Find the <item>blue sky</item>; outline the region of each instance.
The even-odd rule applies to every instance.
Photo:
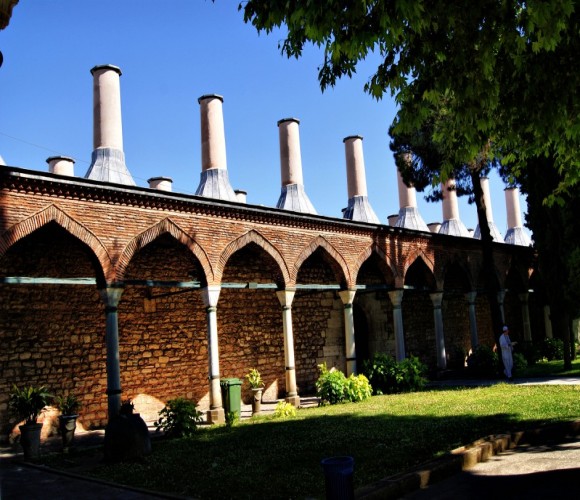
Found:
[[[199,96],[212,93],[224,95],[224,116],[228,170],[232,188],[248,191],[248,203],[275,207],[280,193],[280,171],[277,120],[289,117],[300,118],[300,136],[305,189],[319,215],[339,217],[348,200],[343,138],[350,135],[362,135],[369,200],[381,222],[386,224],[388,215],[399,212],[395,165],[389,146],[388,128],[396,112],[392,98],[377,102],[362,91],[377,62],[370,59],[361,64],[354,78],[340,81],[336,87],[321,93],[316,74],[323,57],[319,49],[310,46],[300,60],[288,59],[277,49],[284,32],[258,35],[253,26],[244,24],[237,0],[165,0],[21,0],[15,8],[8,28],[0,32],[0,47],[5,59],[0,71],[0,154],[7,164],[47,172],[46,158],[57,154],[76,158],[75,175],[84,176],[89,165],[92,149],[92,78],[89,70],[96,65],[113,64],[122,68],[121,89],[124,145],[127,166],[139,186],[146,187],[148,177],[171,176],[175,192],[193,194],[198,186],[201,168]],[[507,231],[503,182],[493,174],[490,179],[494,220],[502,235]],[[419,210],[427,223],[441,220],[441,204],[426,203],[418,192]],[[460,217],[469,229],[477,226],[476,208],[460,198]]]

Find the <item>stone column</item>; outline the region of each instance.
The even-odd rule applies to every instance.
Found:
[[[353,301],[357,290],[343,290],[338,293],[344,305],[345,336],[346,375],[347,377],[351,374],[357,374],[356,349],[354,324],[353,311]]]
[[[478,336],[476,316],[476,304],[477,292],[473,291],[466,294],[466,298],[468,302],[469,314],[470,325],[471,347],[474,352],[479,343],[478,340]]]
[[[433,305],[436,342],[437,367],[442,370],[446,368],[447,364],[446,357],[444,333],[443,325],[442,310],[441,306],[443,297],[443,292],[435,292],[430,294]]]
[[[109,420],[118,414],[121,407],[121,391],[119,351],[118,313],[117,309],[123,290],[122,288],[117,288],[110,287],[99,290],[100,295],[105,305],[106,325],[106,360],[107,382],[108,415]]]
[[[523,335],[524,341],[528,342],[532,342],[531,327],[530,322],[528,302],[529,294],[526,292],[518,295],[521,303],[521,307],[523,324]]]
[[[210,409],[207,415],[207,419],[209,423],[225,423],[225,413],[223,408],[220,381],[219,362],[219,350],[217,320],[217,304],[221,288],[220,286],[208,286],[202,290],[202,296],[204,304],[206,308],[207,320],[208,350],[209,360],[210,402]]]
[[[49,172],[52,173],[61,175],[74,176],[74,165],[75,161],[73,158],[64,156],[53,156],[46,159],[47,164],[48,162],[49,168]]]
[[[545,330],[546,338],[553,338],[553,335],[551,317],[550,307],[549,305],[545,305],[543,309],[544,309],[544,318]]]
[[[123,142],[121,108],[120,81],[121,72],[120,68],[110,65],[102,65],[91,68],[93,79],[93,149],[91,164],[85,178],[128,185],[136,185],[126,166],[123,148]]]
[[[402,302],[404,291],[401,289],[388,292],[393,308],[393,318],[395,338],[396,360],[401,361],[405,359],[406,355],[402,311]]]
[[[282,308],[284,343],[285,365],[286,401],[296,407],[300,406],[300,398],[297,392],[296,375],[295,363],[291,305],[296,291],[291,289],[287,289],[276,292]]]
[[[505,324],[505,314],[504,303],[506,291],[504,290],[500,290],[502,291],[497,292],[497,299],[500,310],[502,324],[506,325]]]

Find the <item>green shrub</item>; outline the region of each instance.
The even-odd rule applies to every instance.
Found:
[[[425,377],[426,369],[425,365],[416,357],[412,356],[397,363],[393,357],[383,353],[376,353],[372,359],[364,362],[363,367],[363,372],[369,380],[375,394],[388,394],[406,392],[411,392],[419,390],[425,385],[426,381]]]
[[[274,418],[288,418],[295,417],[297,413],[295,407],[291,404],[287,402],[283,401],[279,401],[275,408],[274,414]]]
[[[238,423],[239,419],[239,413],[236,411],[229,411],[225,413],[225,424],[227,428],[231,428],[235,426]]]
[[[369,398],[372,394],[372,388],[366,376],[362,374],[356,375],[352,374],[346,379],[345,392],[346,399],[352,402],[358,402]]]
[[[195,431],[202,418],[202,413],[195,409],[197,405],[195,401],[182,398],[177,398],[168,401],[165,407],[159,412],[160,418],[154,424],[155,428],[164,432],[167,437],[187,437],[192,435]]]
[[[541,350],[542,356],[546,358],[548,361],[557,360],[562,360],[564,357],[564,344],[561,339],[551,338],[545,338],[542,344]]]
[[[513,353],[513,371],[517,374],[521,374],[528,367],[528,363],[524,355],[521,353],[515,352],[517,353]]]
[[[479,345],[468,358],[467,362],[468,368],[468,372],[475,377],[495,377],[498,375],[499,363],[498,355],[489,347],[485,345]]]
[[[332,404],[336,404],[345,400],[346,382],[346,376],[339,370],[334,369],[328,370],[325,363],[318,365],[320,375],[316,383],[317,396],[320,400],[320,404],[323,405],[327,403]]]

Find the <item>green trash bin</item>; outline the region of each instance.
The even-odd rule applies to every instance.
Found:
[[[222,393],[222,398],[224,410],[226,414],[231,413],[236,413],[236,418],[239,419],[241,414],[241,389],[242,381],[237,378],[225,378],[220,380],[220,384]]]

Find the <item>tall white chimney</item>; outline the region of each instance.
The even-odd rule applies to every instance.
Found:
[[[443,215],[443,222],[439,231],[440,234],[444,234],[456,236],[470,237],[469,232],[459,217],[459,213],[455,179],[450,178],[446,182],[441,184],[441,188],[443,197],[442,207]]]
[[[519,197],[519,189],[516,187],[511,187],[504,190],[505,194],[508,230],[507,230],[504,241],[509,244],[524,246],[531,246],[531,241],[529,237],[524,231],[521,217]]]
[[[493,241],[499,242],[503,242],[503,239],[498,229],[493,220],[493,215],[492,211],[490,191],[489,184],[489,179],[486,177],[480,177],[480,183],[483,193],[483,198],[486,210],[486,216]],[[479,224],[478,224],[474,233],[474,238],[481,239],[481,233]]]
[[[368,200],[364,160],[361,136],[356,135],[344,138],[347,173],[348,197],[349,197],[347,206],[342,218],[365,222],[376,223],[380,222]]]
[[[303,181],[301,155],[299,133],[299,120],[295,118],[286,118],[278,121],[280,156],[281,178],[281,193],[277,203],[277,208],[300,212],[317,214],[305,191]]]
[[[215,94],[202,95],[197,101],[200,105],[201,127],[201,151],[202,169],[200,183],[196,191],[196,195],[232,201],[237,201],[237,197],[229,182],[226,158],[226,149],[223,113],[223,97]]]
[[[50,173],[69,176],[74,176],[74,166],[75,160],[72,158],[64,156],[55,156],[49,157],[46,161],[48,164]]]
[[[91,164],[84,178],[127,185],[136,185],[125,163],[125,156],[123,150],[123,143],[121,109],[120,80],[121,72],[120,68],[110,65],[100,65],[92,68],[91,73],[93,77],[93,149]]]
[[[403,228],[425,231],[430,231],[420,214],[417,207],[416,190],[413,186],[407,186],[404,182],[400,172],[397,168],[398,191],[399,197],[399,214],[396,226]],[[404,158],[407,163],[410,163],[412,159],[410,154],[406,154]]]

